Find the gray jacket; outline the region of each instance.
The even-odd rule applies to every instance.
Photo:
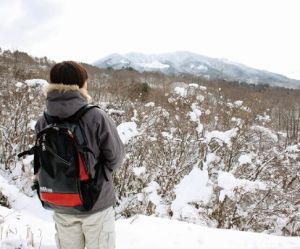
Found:
[[[90,169],[92,176],[95,172],[95,167],[101,154],[107,164],[105,168],[109,181],[102,179],[104,181],[102,190],[95,205],[91,211],[83,213],[85,214],[94,213],[105,209],[114,205],[116,201],[115,194],[112,182],[112,172],[117,169],[120,165],[124,156],[124,147],[120,139],[115,125],[111,118],[103,111],[98,108],[93,108],[83,115],[80,121],[80,125],[86,136],[89,149],[91,149],[95,157],[89,158],[92,163],[92,167]],[[87,97],[78,90],[80,89],[75,90],[71,87],[62,85],[55,87],[56,84],[50,84],[51,88],[48,88],[46,103],[46,111],[49,115],[64,118],[69,117],[82,107],[87,104]],[[37,133],[43,129],[47,125],[43,116],[39,118],[35,127],[35,132]]]

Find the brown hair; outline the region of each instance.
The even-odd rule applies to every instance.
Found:
[[[63,62],[55,64],[51,69],[50,74],[50,79],[51,83],[61,84],[72,85],[78,85],[80,89],[84,84],[87,79],[88,79],[88,75],[86,69],[81,65],[80,64],[73,61],[63,61]]]

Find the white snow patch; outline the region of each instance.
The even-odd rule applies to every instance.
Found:
[[[26,165],[32,164],[30,163],[33,162],[34,158],[34,155],[27,155],[23,160],[22,158],[22,162]]]
[[[187,92],[186,88],[180,87],[175,87],[174,92],[178,95],[182,97],[186,97],[187,96]]]
[[[254,127],[253,125],[250,129],[260,132],[265,135],[267,136],[275,142],[279,141],[278,140],[278,137],[269,129],[265,127],[256,125]]]
[[[203,169],[206,170],[207,170],[209,165],[213,162],[218,159],[218,158],[215,153],[208,153],[206,157],[206,161],[204,161],[203,165]]]
[[[48,82],[46,80],[40,79],[32,79],[28,80],[25,80],[25,82],[29,87],[36,86],[44,86],[48,85]]]
[[[112,114],[123,115],[125,112],[126,111],[113,109],[108,109],[107,113],[110,115]]]
[[[268,122],[272,121],[271,120],[270,116],[265,114],[264,116],[260,115],[257,115],[256,119],[259,121]]]
[[[235,136],[237,132],[237,128],[234,128],[224,132],[218,131],[217,130],[209,132],[206,134],[206,138],[207,142],[209,142],[213,139],[215,138],[220,140],[229,145],[231,145],[231,138]]]
[[[145,107],[154,107],[155,105],[155,103],[153,102],[147,102],[149,103],[145,104]]]
[[[30,120],[29,125],[30,129],[34,131],[35,130],[35,126],[37,122],[38,121],[32,120]]]
[[[203,126],[200,121],[200,117],[202,113],[200,109],[198,109],[198,107],[196,103],[193,103],[191,106],[192,112],[189,112],[188,114],[191,120],[191,121],[199,123],[198,124],[198,125],[196,129],[199,134],[203,131]]]
[[[290,145],[292,146],[288,146],[286,149],[287,152],[295,153],[299,152],[299,150],[298,145]]]
[[[196,99],[200,102],[203,102],[205,99],[206,98],[202,95],[197,95]]]
[[[208,70],[207,66],[206,66],[202,64],[201,64],[196,68],[199,70],[203,72],[206,72]]]
[[[140,63],[140,66],[148,68],[155,68],[160,69],[169,68],[169,65],[161,63],[162,62],[156,61],[152,61],[154,62],[146,63]]]
[[[22,82],[18,82],[14,85],[18,88],[21,88],[24,84]]]
[[[161,132],[161,135],[166,138],[169,139],[173,139],[173,135],[171,133],[167,132]]]
[[[196,83],[191,83],[190,82],[189,87],[198,88],[199,88],[199,85]]]
[[[259,181],[250,181],[248,180],[235,178],[235,176],[229,172],[225,172],[219,171],[218,178],[218,183],[219,187],[223,188],[220,193],[220,200],[223,201],[225,197],[225,196],[232,197],[234,194],[234,190],[236,187],[240,187],[244,188],[244,190],[249,192],[253,191],[257,189],[266,190],[266,185],[263,183]]]
[[[212,112],[208,109],[205,111],[205,115],[210,115],[211,113]]]
[[[199,120],[200,115],[201,117],[201,110],[199,110],[196,103],[193,103],[191,106],[192,112],[189,112],[188,115],[189,115],[191,120],[195,122],[198,122]]]
[[[144,167],[135,167],[134,166],[133,171],[136,176],[140,176],[142,174],[146,172],[146,168]]]
[[[172,202],[171,208],[173,212],[175,218],[183,217],[190,217],[194,211],[192,207],[189,206],[189,203],[194,202],[198,202],[202,201],[207,204],[211,196],[212,192],[212,188],[209,183],[208,172],[205,170],[201,171],[198,167],[194,167],[192,171],[181,180],[181,181],[175,188],[176,199]]]
[[[137,130],[137,126],[135,122],[126,122],[121,124],[117,127],[118,133],[123,143],[126,144],[130,141],[129,140],[138,135],[139,135],[138,131]]]
[[[166,215],[166,209],[162,202],[162,201],[161,197],[157,194],[157,192],[160,188],[160,186],[157,182],[153,181],[149,183],[149,184],[145,189],[145,190],[148,194],[148,197],[150,201],[154,204],[155,204],[156,208],[155,211],[156,209],[157,215],[158,213],[161,217],[162,216]]]
[[[252,161],[252,156],[249,154],[243,154],[245,155],[241,155],[238,160],[241,165],[246,164],[250,164]]]
[[[237,101],[236,101],[233,103],[235,107],[241,107],[243,105],[243,101],[239,100]]]

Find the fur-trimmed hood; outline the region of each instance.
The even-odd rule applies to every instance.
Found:
[[[61,118],[65,118],[70,116],[82,107],[91,101],[91,97],[90,97],[85,89],[80,89],[78,85],[74,85],[56,84],[51,83],[46,86],[44,90],[46,97],[46,111],[49,115],[53,116],[57,116]]]
[[[47,84],[44,89],[45,96],[48,96],[48,93],[53,91],[64,92],[75,91],[79,91],[81,95],[85,98],[86,98],[87,102],[90,103],[92,99],[90,95],[82,88],[79,88],[79,86],[75,84],[68,85],[64,84],[63,84],[49,83],[51,84]]]

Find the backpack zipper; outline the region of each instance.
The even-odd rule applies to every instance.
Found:
[[[72,164],[61,157],[56,153],[55,152],[52,148],[46,145],[45,146],[46,150],[48,151],[56,157],[60,159],[61,161],[69,166]]]

